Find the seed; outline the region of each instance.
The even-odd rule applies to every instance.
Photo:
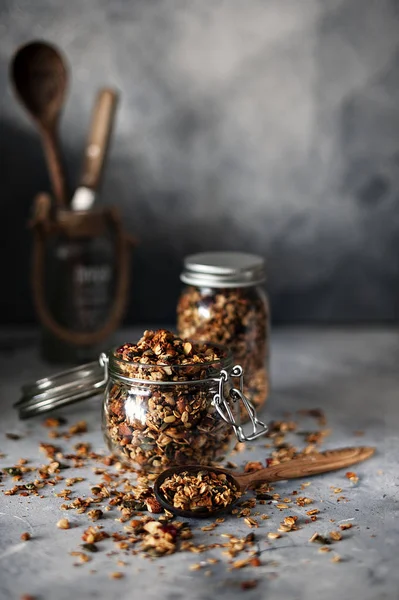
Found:
[[[164,423],[171,423],[175,421],[176,419],[176,418],[173,414],[168,416],[163,419],[164,421]]]
[[[57,527],[61,529],[69,529],[70,527],[70,522],[65,518],[61,519],[57,522]]]
[[[183,344],[184,353],[187,355],[191,352],[192,348],[192,344],[189,342],[187,342]]]

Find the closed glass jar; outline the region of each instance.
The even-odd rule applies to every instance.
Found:
[[[265,278],[264,262],[262,258],[251,254],[231,252],[216,252],[214,253],[202,253],[186,257],[181,279],[186,285],[181,294],[177,308],[177,323],[178,333],[181,337],[201,341],[206,340],[227,346],[233,354],[234,361],[242,366],[245,373],[243,392],[257,409],[265,403],[269,393],[269,304],[263,285]]]
[[[219,349],[221,359],[214,362],[171,366],[141,364],[121,360],[112,352],[102,357],[108,366],[102,416],[102,426],[105,439],[110,450],[142,472],[159,472],[171,466],[189,464],[208,464],[222,460],[236,442],[257,437],[266,432],[267,427],[259,421],[239,389],[233,387],[231,376],[241,375],[237,371],[230,373],[233,365],[231,353],[226,349]],[[250,438],[245,437],[239,422],[240,400],[248,408],[253,426],[253,432]]]

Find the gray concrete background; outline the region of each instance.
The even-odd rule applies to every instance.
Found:
[[[1,0],[0,11],[1,176],[0,192],[2,211],[0,275],[8,290],[1,294],[0,313],[3,322],[24,322],[34,320],[27,278],[31,239],[25,227],[34,192],[49,188],[37,132],[14,100],[8,84],[7,65],[16,46],[38,37],[57,43],[67,56],[73,74],[61,129],[72,189],[76,185],[91,108],[97,88],[104,84],[115,85],[123,95],[101,202],[118,204],[129,229],[142,240],[135,256],[128,322],[172,321],[179,287],[178,276],[183,255],[197,250],[236,249],[255,251],[267,258],[274,316],[278,322],[393,320],[399,319],[399,2],[395,0],[193,0],[189,3],[182,0],[84,0]]]

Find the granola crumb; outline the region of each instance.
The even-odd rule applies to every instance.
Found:
[[[345,475],[348,480],[352,482],[350,483],[356,484],[359,482],[359,478],[355,472],[348,471]]]
[[[325,544],[329,544],[331,543],[329,539],[321,535],[317,532],[315,532],[311,537],[309,540],[309,542],[314,543]]]
[[[20,539],[23,541],[27,541],[31,539],[31,534],[29,532],[25,532],[21,534]]]
[[[82,420],[73,425],[69,428],[69,435],[74,435],[87,432],[87,425],[86,421]]]
[[[258,522],[254,519],[249,517],[245,517],[247,518],[244,518],[244,522],[246,523],[248,527],[253,528],[258,528],[259,526]]]
[[[245,591],[248,590],[256,588],[258,584],[258,580],[247,580],[241,582],[241,589]]]
[[[243,558],[245,559],[240,559],[233,562],[231,566],[231,570],[234,570],[243,568],[249,565],[250,563],[250,559],[248,558]]]
[[[331,558],[331,562],[336,563],[342,562],[342,557],[339,555],[335,555]]]
[[[276,539],[281,538],[281,534],[277,532],[268,532],[267,537],[270,539]]]
[[[121,572],[113,572],[110,574],[110,578],[115,579],[120,579],[124,577],[124,574]]]
[[[71,526],[69,520],[65,518],[58,520],[57,524],[56,524],[59,529],[70,529]]]
[[[330,538],[335,541],[339,541],[342,540],[342,534],[338,531],[331,531],[329,534]]]
[[[345,524],[340,524],[339,526],[341,530],[347,530],[352,528],[353,527],[352,523],[343,523]]]
[[[90,520],[92,521],[96,521],[102,518],[103,517],[103,513],[102,510],[98,509],[94,509],[89,511],[88,511],[87,515]]]

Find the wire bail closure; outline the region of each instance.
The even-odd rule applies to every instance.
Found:
[[[217,393],[215,394],[212,402],[221,418],[232,427],[239,442],[252,441],[268,432],[268,426],[257,418],[256,411],[253,405],[243,393],[243,368],[239,365],[235,365],[229,373],[225,370],[221,370],[221,376],[219,380],[219,388]],[[247,412],[252,425],[252,434],[245,434],[242,426],[236,420],[229,404],[229,399],[236,403],[237,400],[242,402]],[[239,388],[232,386],[229,391],[229,398],[226,398],[224,394],[224,386],[229,380],[232,384],[231,377],[239,378]]]

